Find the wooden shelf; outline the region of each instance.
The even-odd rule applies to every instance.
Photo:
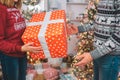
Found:
[[[67,2],[67,5],[88,5],[88,3],[79,3],[71,2]]]

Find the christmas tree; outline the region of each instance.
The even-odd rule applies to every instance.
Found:
[[[93,31],[90,31],[88,32],[81,33],[77,36],[79,36],[80,40],[78,43],[78,50],[77,48],[78,52],[76,56],[84,53],[85,52],[89,52],[94,49],[93,44]],[[71,66],[73,67],[73,75],[74,73],[76,77],[80,80],[92,80],[93,74],[93,64],[92,63],[88,64],[87,65],[80,68],[81,67],[75,66],[74,67],[74,63],[80,62],[78,60],[74,59]],[[88,25],[93,26],[93,24],[95,17],[96,11],[97,13],[96,6],[96,2],[91,0],[90,2],[89,0],[89,3],[85,12],[83,15],[83,17],[80,21],[82,22],[80,22],[82,27],[83,26],[90,24]]]

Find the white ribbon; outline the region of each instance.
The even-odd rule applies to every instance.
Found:
[[[51,12],[46,12],[46,14],[44,20],[39,22],[31,22],[26,25],[28,26],[32,26],[41,25],[41,26],[38,36],[39,42],[40,42],[43,49],[44,53],[47,58],[51,57],[50,53],[48,49],[48,48],[45,37],[46,30],[48,26],[48,24],[50,24],[60,22],[64,22],[64,19],[51,20],[50,22],[50,20]]]

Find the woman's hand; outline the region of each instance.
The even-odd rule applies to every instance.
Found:
[[[33,43],[30,43],[26,44],[21,47],[21,51],[24,52],[29,52],[38,53],[42,52],[42,47],[38,46],[40,47],[37,47],[33,46]]]

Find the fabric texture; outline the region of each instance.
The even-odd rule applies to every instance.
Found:
[[[115,56],[107,55],[105,56],[104,56],[100,58],[93,61],[94,65],[93,66],[94,73],[93,71],[94,75],[93,80],[118,80],[119,65],[119,63],[120,57],[119,59],[120,56]]]
[[[22,51],[21,53],[21,47],[23,44],[22,39],[21,41],[21,37],[24,31],[26,25],[25,24],[24,18],[23,18],[18,9],[17,9],[13,7],[9,8],[1,4],[0,5],[0,51],[1,51],[5,54],[10,56],[21,57],[25,55]]]
[[[27,60],[26,56],[24,57],[20,57],[20,58],[8,56],[2,53],[0,53],[0,59],[2,68],[3,78],[5,80],[26,80],[25,76],[26,78],[25,74],[26,76],[27,64]]]
[[[91,29],[94,30],[94,44],[95,48],[94,50],[90,52],[92,57],[95,59],[96,59],[107,54],[110,54],[111,52],[111,55],[119,55],[120,53],[120,0],[100,0],[100,1],[97,7],[97,12],[95,22],[94,21],[93,25],[89,24],[87,24],[84,26],[80,26],[78,27],[79,31],[79,32],[83,32],[91,30]]]

